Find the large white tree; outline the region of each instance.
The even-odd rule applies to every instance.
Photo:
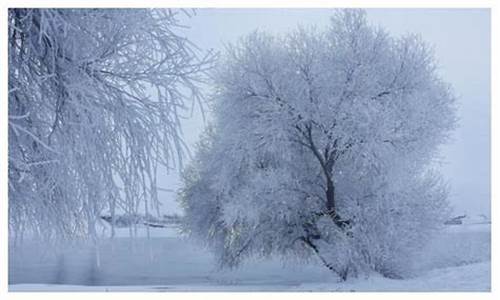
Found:
[[[180,195],[186,214],[186,231],[215,248],[221,266],[235,266],[248,255],[266,256],[275,253],[305,257],[315,253],[327,267],[344,279],[361,271],[375,270],[388,277],[403,277],[411,254],[419,248],[439,225],[446,210],[446,190],[437,173],[431,171],[431,163],[437,154],[437,147],[444,142],[455,124],[454,99],[448,86],[440,79],[429,47],[416,35],[392,38],[384,30],[370,26],[362,10],[342,10],[335,13],[327,30],[299,29],[282,37],[255,32],[229,48],[216,75],[217,92],[214,98],[214,124],[200,142],[197,157],[184,176],[185,186]]]
[[[12,236],[17,237],[27,231],[52,236],[69,237],[95,235],[95,224],[102,210],[110,210],[113,215],[117,209],[134,214],[140,207],[147,212],[158,207],[156,171],[160,164],[170,168],[177,167],[186,151],[182,141],[179,121],[183,112],[200,99],[199,89],[206,70],[210,67],[213,55],[204,56],[180,33],[179,11],[167,9],[8,9],[9,115],[9,227]]]

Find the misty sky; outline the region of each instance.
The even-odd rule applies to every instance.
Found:
[[[383,27],[394,36],[410,33],[420,34],[424,40],[434,47],[435,55],[440,67],[439,71],[444,80],[451,84],[458,99],[459,126],[448,144],[443,147],[439,165],[451,189],[450,201],[457,213],[483,214],[490,215],[490,11],[486,9],[368,9],[367,14],[369,22]],[[186,36],[202,49],[212,49],[223,52],[224,44],[235,42],[239,37],[257,29],[278,33],[294,29],[298,24],[314,25],[319,28],[327,26],[332,13],[331,9],[202,9],[197,11],[197,16],[183,21],[191,28],[185,31]],[[184,134],[188,145],[193,145],[204,126],[201,114],[197,113],[184,121]],[[161,193],[164,213],[180,212],[173,193]],[[180,185],[178,174],[173,173],[161,176],[162,187],[176,190]]]

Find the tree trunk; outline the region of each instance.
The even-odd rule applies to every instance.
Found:
[[[326,194],[326,204],[327,210],[330,215],[334,216],[336,215],[335,200],[335,189],[332,178],[330,176],[326,176],[327,185]]]
[[[331,177],[327,175],[326,176],[327,185],[326,194],[326,203],[327,213],[331,218],[334,223],[340,228],[344,230],[348,229],[349,228],[351,224],[351,220],[343,220],[339,215],[336,210],[335,197],[335,189],[333,181]],[[352,233],[348,233],[348,235],[350,234]]]

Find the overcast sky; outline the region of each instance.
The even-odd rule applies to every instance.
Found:
[[[396,37],[406,33],[418,33],[430,44],[434,47],[436,59],[439,63],[441,76],[452,85],[458,100],[459,127],[454,134],[451,142],[443,147],[440,167],[451,188],[450,201],[457,213],[483,214],[490,215],[490,13],[488,9],[368,9],[367,14],[369,22],[383,27]],[[273,32],[285,32],[294,28],[299,24],[316,26],[320,28],[328,25],[332,13],[331,9],[202,9],[197,11],[197,15],[185,21],[190,28],[184,34],[202,49],[223,50],[224,44],[236,41],[239,37],[257,29]],[[196,113],[184,122],[185,138],[189,145],[193,145],[204,126],[200,113]],[[180,212],[173,193],[162,193],[163,213]],[[162,175],[162,186],[166,188],[177,189],[180,183],[177,174]]]

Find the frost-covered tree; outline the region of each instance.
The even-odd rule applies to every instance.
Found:
[[[214,98],[214,125],[200,143],[196,159],[184,174],[185,185],[179,196],[186,212],[185,230],[214,248],[222,266],[235,266],[245,257],[252,255],[266,256],[275,253],[305,257],[315,254],[325,265],[344,279],[361,271],[375,270],[388,277],[403,277],[410,256],[442,222],[442,215],[446,210],[446,191],[438,174],[431,171],[431,163],[437,154],[437,147],[444,142],[455,124],[454,99],[448,87],[438,76],[432,54],[428,47],[417,35],[392,38],[383,29],[370,27],[362,10],[340,10],[332,18],[330,27],[322,32],[312,29],[299,29],[284,36],[272,36],[257,31],[229,48],[216,76],[217,93]]]
[[[200,100],[199,90],[206,70],[211,66],[213,55],[203,56],[179,31],[180,25],[178,11],[167,9],[9,9],[8,15],[9,157],[9,229],[12,237],[18,237],[26,231],[52,236],[69,237],[95,235],[95,225],[102,210],[110,210],[112,215],[117,209],[132,214],[141,209],[147,212],[158,207],[156,171],[160,164],[170,168],[178,166],[185,152],[185,146],[182,141],[179,121],[183,111]]]

